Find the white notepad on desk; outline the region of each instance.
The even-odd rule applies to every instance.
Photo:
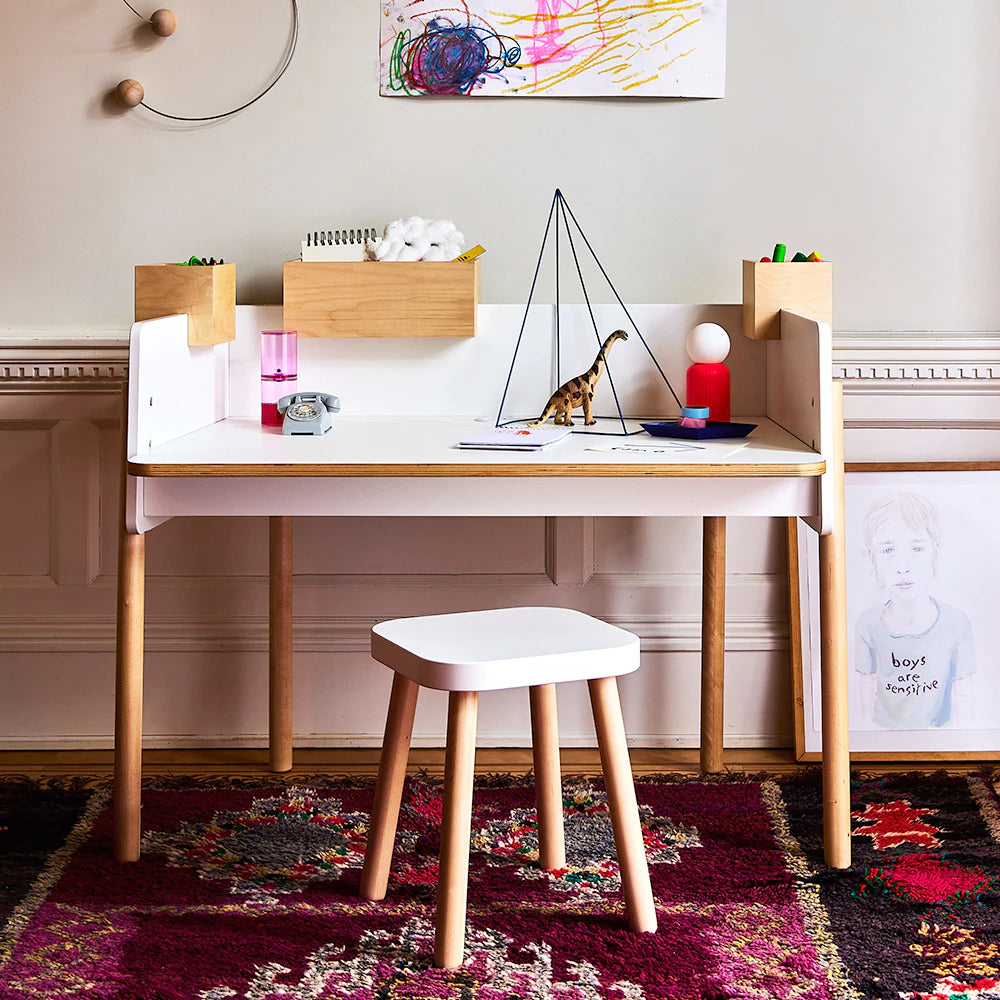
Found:
[[[527,427],[506,426],[485,428],[461,439],[458,448],[493,450],[513,450],[525,452],[536,451],[564,439],[571,433],[570,428],[551,426]]]

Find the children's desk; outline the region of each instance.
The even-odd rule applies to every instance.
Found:
[[[115,773],[115,858],[124,862],[139,858],[145,533],[174,516],[247,515],[270,517],[270,730],[272,770],[291,768],[291,518],[295,516],[699,516],[703,518],[702,770],[722,769],[722,713],[725,588],[726,516],[802,517],[820,533],[822,658],[824,831],[827,863],[838,868],[850,865],[850,833],[843,541],[842,422],[839,387],[832,382],[829,324],[782,312],[782,339],[758,345],[766,354],[765,414],[733,418],[759,424],[741,450],[709,449],[694,458],[646,452],[591,450],[593,444],[630,444],[638,440],[575,435],[537,454],[459,450],[454,445],[476,426],[468,415],[424,413],[409,417],[341,414],[324,437],[283,437],[277,429],[260,427],[253,362],[227,346],[188,348],[185,315],[135,323],[131,336],[118,594]],[[664,307],[670,323],[688,329],[692,307]],[[276,326],[244,312],[244,339],[255,340],[254,330]],[[731,325],[740,307],[714,307]],[[319,385],[338,392],[339,380]]]

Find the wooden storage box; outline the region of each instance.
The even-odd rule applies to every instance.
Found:
[[[832,323],[832,264],[826,261],[773,263],[743,260],[743,332],[746,337],[753,340],[780,340],[780,310],[785,309],[807,317]]]
[[[477,306],[480,298],[480,261],[465,262],[285,262],[283,278],[283,328],[297,331],[300,337],[470,337],[475,335]]]
[[[135,321],[184,313],[189,315],[188,340],[189,346],[207,346],[235,340],[236,332],[235,326],[236,286],[235,263],[202,266],[170,264],[140,265],[135,267]]]

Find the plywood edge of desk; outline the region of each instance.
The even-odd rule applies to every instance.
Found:
[[[666,464],[652,468],[648,465],[600,465],[588,463],[532,464],[325,464],[216,464],[146,463],[129,460],[126,466],[128,474],[137,477],[228,477],[241,478],[274,477],[278,478],[301,477],[371,478],[376,477],[561,477],[722,478],[745,477],[820,477],[825,471],[825,462],[774,464]]]

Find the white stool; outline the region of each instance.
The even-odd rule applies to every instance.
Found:
[[[639,640],[635,635],[579,612],[563,608],[526,607],[400,619],[381,623],[372,628],[371,656],[395,670],[361,882],[361,896],[374,900],[385,898],[419,685],[449,691],[449,706],[435,942],[435,965],[451,969],[463,963],[478,692],[529,686],[541,868],[565,867],[555,683],[588,680],[629,925],[635,931],[655,932],[657,924],[616,680],[639,666]]]

